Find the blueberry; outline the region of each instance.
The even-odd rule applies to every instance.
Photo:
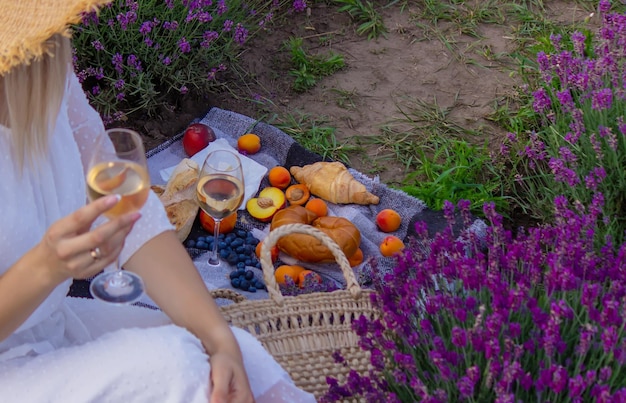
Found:
[[[242,279],[241,278],[239,288],[245,291],[247,291],[248,290],[250,286],[250,282],[248,280]]]
[[[244,242],[242,239],[238,238],[233,240],[232,239],[231,245],[233,248],[241,246],[245,243]]]
[[[262,267],[261,263],[260,261],[256,261],[254,265],[254,267],[255,267],[259,269],[263,268]]]
[[[248,291],[254,293],[257,291],[257,288],[251,285],[250,287],[249,285]]]
[[[234,288],[240,288],[241,286],[241,279],[239,278],[233,278],[235,279],[231,279],[231,286]]]
[[[244,277],[245,275],[245,269],[238,269],[237,271],[236,269],[237,277]]]
[[[229,276],[231,280],[240,277],[237,275],[237,271],[231,271],[229,275]]]
[[[235,252],[239,254],[244,254],[245,250],[246,249],[242,246],[238,246],[235,248]],[[233,246],[234,248],[234,245]]]
[[[254,277],[254,273],[252,271],[248,270],[245,273],[245,279],[248,280],[252,280]]]
[[[229,251],[225,249],[220,249],[219,254],[222,259],[226,259],[229,255]]]
[[[234,253],[231,252],[227,257],[226,259],[229,264],[235,265],[238,261],[238,255]]]
[[[259,241],[259,240],[251,236],[246,239],[246,242],[254,246],[258,245]]]
[[[218,246],[220,249],[224,249],[228,246],[226,242],[222,241],[221,240],[218,244]]]
[[[248,255],[251,255],[255,248],[250,245],[245,245],[243,246],[244,252],[242,252]]]
[[[202,242],[206,241],[206,237],[201,236],[197,238],[196,241],[198,242]]]
[[[236,236],[233,232],[229,232],[231,233],[226,234],[225,239],[228,239],[232,241],[232,240],[236,238]]]
[[[246,237],[248,234],[248,232],[244,230],[237,230],[236,233],[236,235],[242,238],[246,238]]]
[[[245,262],[247,258],[247,257],[248,256],[241,254],[236,255],[238,256],[238,260],[239,262],[243,262],[245,265]]]
[[[248,266],[253,266],[253,262],[254,263],[249,257],[245,257],[247,258],[244,260],[245,265]]]
[[[238,269],[245,269],[245,266],[244,262],[239,261],[236,265]]]
[[[199,249],[208,249],[208,244],[206,242],[202,241],[198,241],[196,244],[196,247]]]
[[[205,237],[205,241],[209,243],[212,243],[214,239],[214,236],[212,235],[210,235]]]
[[[225,235],[221,233],[218,235],[218,239],[221,240],[223,240],[225,237]]]
[[[196,246],[196,242],[193,240],[189,240],[188,242],[187,240],[186,246],[190,248],[194,248]]]

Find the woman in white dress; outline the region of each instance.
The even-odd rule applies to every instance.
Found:
[[[71,45],[65,35],[68,24],[79,21],[80,14],[104,5],[110,0],[0,0],[0,232],[0,395],[2,401],[29,402],[299,402],[315,402],[314,396],[297,388],[288,375],[251,335],[226,323],[169,222],[159,199],[152,193],[142,210],[109,221],[100,215],[118,201],[113,195],[87,204],[85,193],[85,169],[94,145],[104,129],[100,116],[91,108],[71,67]],[[91,278],[119,256],[126,269],[138,273],[144,280],[148,296],[160,306],[161,312],[133,306],[118,306],[94,300],[65,297],[73,279]]]

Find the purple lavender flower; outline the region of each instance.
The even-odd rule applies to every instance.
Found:
[[[307,9],[307,5],[305,0],[294,0],[293,3],[293,9],[297,12],[301,12]]]
[[[533,104],[533,108],[536,113],[542,113],[548,110],[551,106],[551,101],[549,96],[547,92],[543,87],[533,92],[534,101]]]
[[[233,38],[236,44],[242,45],[244,44],[246,40],[248,35],[248,31],[244,26],[239,23],[238,23],[235,28],[235,32]]]
[[[180,50],[183,54],[191,52],[191,46],[189,42],[187,41],[185,37],[183,37],[178,41],[177,45]]]

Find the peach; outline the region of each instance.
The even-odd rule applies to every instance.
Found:
[[[304,288],[305,287],[305,283],[309,278],[309,282],[313,281],[319,284],[323,281],[320,275],[315,272],[311,270],[305,269],[298,274],[298,281],[296,282],[300,288]]]
[[[219,233],[224,234],[231,232],[235,227],[237,220],[237,212],[235,212],[230,215],[226,217],[220,222]],[[212,235],[214,234],[215,222],[213,218],[202,210],[200,210],[200,214],[199,218],[201,226],[204,229]]]
[[[271,186],[276,187],[282,190],[286,189],[291,183],[291,175],[289,171],[285,167],[281,166],[275,166],[269,170],[268,175],[268,180]]]
[[[296,285],[299,283],[299,275],[304,271],[308,271],[304,267],[297,265],[282,265],[277,267],[274,273],[276,280],[278,284],[286,284],[286,277],[290,277]]]
[[[239,137],[237,143],[238,151],[242,153],[251,154],[255,154],[260,150],[261,146],[261,141],[259,136],[250,132]]]
[[[362,249],[358,248],[356,252],[351,256],[348,259],[349,262],[351,267],[354,267],[362,263],[364,259],[364,255]]]
[[[273,263],[278,259],[280,251],[278,247],[278,246],[275,245],[270,251],[271,255],[271,259]],[[261,250],[263,242],[262,241],[257,244],[257,245],[255,249],[255,253],[258,259],[262,258],[261,257]]]
[[[246,205],[246,209],[250,214],[253,217],[263,222],[270,222],[276,212],[286,206],[286,200],[285,195],[281,189],[274,187],[266,187],[260,191],[258,197],[249,199]]]
[[[328,215],[328,207],[327,203],[323,200],[319,198],[312,198],[305,204],[305,208],[315,213],[319,217],[324,217]]]
[[[378,213],[375,220],[378,227],[381,231],[386,232],[391,232],[395,231],[399,229],[402,221],[401,217],[398,212],[392,209],[384,209]]]
[[[380,251],[383,256],[388,257],[392,256],[398,253],[404,249],[405,245],[401,239],[392,235],[388,235],[390,236],[385,237],[383,241],[381,242],[380,247]]]

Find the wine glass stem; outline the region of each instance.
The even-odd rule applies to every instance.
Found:
[[[219,239],[219,231],[220,227],[221,219],[214,219],[214,235],[212,252],[211,253],[208,261],[210,265],[219,265],[218,247]]]
[[[120,259],[118,255],[114,263],[114,273],[115,275],[111,277],[110,284],[111,286],[116,287],[123,287],[128,285],[128,283],[123,274],[122,269],[120,263]]]

